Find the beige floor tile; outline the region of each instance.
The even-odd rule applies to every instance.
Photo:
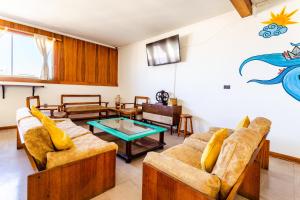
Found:
[[[104,195],[108,196],[110,198],[108,199],[115,200],[123,199],[130,200],[140,200],[141,198],[141,190],[130,180],[118,185],[116,185],[116,187],[104,193]]]
[[[275,174],[285,175],[284,176],[284,177],[289,178],[293,176],[294,176],[294,164],[290,162],[288,162],[284,160],[276,159],[271,157],[270,160],[271,163],[269,167],[270,168],[269,171]]]
[[[262,173],[262,177],[264,180],[262,181],[261,190],[261,195],[262,199],[283,200],[293,200],[295,192],[294,191],[294,181],[290,181],[294,179],[294,170],[293,164],[285,161],[283,162],[279,161],[276,159],[271,159],[270,168],[268,171],[263,171]],[[282,173],[279,171],[282,170]]]

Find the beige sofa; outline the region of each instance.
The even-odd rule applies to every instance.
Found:
[[[202,170],[200,164],[200,159],[207,143],[217,129],[213,128],[208,133],[195,134],[184,140],[183,144],[175,146],[161,153],[149,152],[144,160],[143,167],[143,200],[166,199],[187,199],[191,200],[218,199],[233,199],[238,192],[250,199],[259,199],[259,176],[261,163],[265,161],[268,149],[268,144],[266,137],[270,129],[271,123],[268,119],[262,118],[257,118],[250,123],[249,127],[230,131],[230,135],[224,142],[216,163],[211,173]]]
[[[28,199],[86,199],[91,198],[115,186],[115,168],[117,144],[104,141],[95,136],[89,131],[80,126],[78,126],[68,119],[55,119],[56,125],[67,133],[73,141],[74,145],[71,149],[60,151],[56,151],[52,143],[50,136],[39,120],[33,116],[28,108],[22,108],[17,111],[16,117],[17,123],[17,148],[20,149],[24,147],[33,168],[34,173],[28,176]]]

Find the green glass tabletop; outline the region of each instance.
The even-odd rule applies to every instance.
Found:
[[[166,131],[167,129],[162,127],[138,121],[125,118],[121,117],[118,118],[113,118],[100,120],[90,121],[86,123],[89,124],[89,125],[102,130],[114,136],[122,139],[126,141],[130,141],[134,140],[148,136]]]

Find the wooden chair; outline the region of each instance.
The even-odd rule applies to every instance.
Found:
[[[182,114],[181,113],[180,118],[178,129],[178,136],[182,135],[180,134],[182,133],[184,134],[184,138],[188,135],[192,135],[193,133],[192,115],[186,114]],[[188,131],[188,120],[190,124],[190,131]],[[181,130],[181,125],[184,124],[184,128],[185,129]]]
[[[118,108],[119,115],[126,116],[130,118],[130,119],[134,118],[135,119],[137,115],[141,114],[142,112],[142,104],[144,103],[148,104],[150,99],[149,97],[141,96],[135,96],[134,101],[133,103],[122,103],[120,104],[121,108],[119,110]],[[130,108],[126,108],[126,105],[132,105],[134,106]]]
[[[31,106],[34,106],[40,110],[43,111],[49,111],[51,119],[52,118],[63,118],[65,115],[65,113],[61,112],[61,107],[58,105],[41,105],[40,101],[40,97],[38,96],[28,96],[30,97],[26,97],[26,105],[30,110]],[[37,102],[33,105],[32,105],[32,101],[33,101]],[[58,112],[55,112],[56,111]]]
[[[66,116],[72,119],[73,120],[80,120],[98,118],[102,118],[102,114],[103,112],[106,118],[108,115],[108,111],[110,110],[108,107],[108,102],[103,102],[101,99],[101,95],[93,95],[73,94],[62,94],[61,97],[61,106],[63,111],[66,112]],[[77,99],[88,99],[88,101],[82,101]],[[89,116],[83,116],[81,115],[86,115],[84,114],[89,114]],[[72,117],[69,116],[72,115]]]

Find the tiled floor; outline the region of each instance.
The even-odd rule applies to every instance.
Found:
[[[7,200],[26,199],[26,180],[28,174],[32,173],[30,165],[24,150],[16,151],[16,137],[15,130],[4,131],[0,131],[0,199]],[[261,200],[300,200],[300,165],[277,159],[271,158],[269,171],[262,170],[261,189]],[[126,164],[124,161],[117,158],[116,183],[116,187],[94,198],[96,200],[137,200],[141,199],[141,190],[142,172],[141,168],[143,158],[135,160],[130,164]],[[183,138],[166,134],[165,140],[166,138],[167,148],[182,142]],[[241,197],[237,197],[238,200],[245,199]]]

